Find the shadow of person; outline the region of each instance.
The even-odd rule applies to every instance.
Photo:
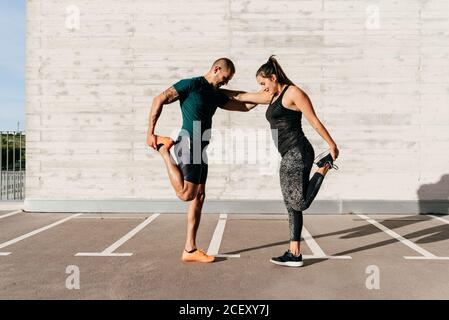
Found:
[[[418,243],[430,243],[442,241],[449,239],[449,224],[444,224],[425,228],[421,228],[417,231],[409,231],[404,233],[403,238]],[[384,232],[371,224],[363,224],[365,225],[345,229],[323,234],[313,235],[313,238],[316,239],[336,236],[340,239],[353,239]],[[378,222],[390,230],[402,230],[413,225],[432,221],[435,219],[426,215],[418,216],[411,216],[397,217],[378,219]],[[398,240],[387,236],[385,240],[356,247],[352,249],[336,253],[332,255],[347,255],[395,244],[398,243]],[[281,245],[287,245],[290,241],[280,241],[272,243],[267,243],[257,246],[239,249],[231,252],[227,252],[227,254],[239,254],[245,252]],[[308,265],[321,262],[328,259],[309,259]]]
[[[441,177],[440,181],[434,184],[427,184],[421,185],[417,192],[418,197],[419,215],[409,215],[402,217],[395,217],[379,219],[373,218],[390,230],[402,229],[410,226],[430,221],[435,219],[425,214],[449,214],[449,173]],[[408,240],[421,244],[443,241],[449,239],[449,224],[444,224],[420,229],[416,231],[409,231],[402,237]],[[315,239],[337,236],[341,239],[351,239],[368,236],[384,232],[371,224],[364,224],[364,225],[331,232],[322,234],[314,235]],[[398,242],[398,239],[388,237],[383,241],[369,244],[334,254],[335,255],[346,255],[394,244]],[[286,245],[290,241],[278,241],[280,242],[267,243],[257,246],[239,249],[228,254],[236,254],[281,245]],[[305,265],[311,265],[328,259],[310,259]]]
[[[421,185],[417,192],[419,209],[420,214],[449,214],[449,174],[444,174],[437,183],[431,184],[425,184]]]
[[[383,232],[370,224],[366,224],[361,226],[349,228],[328,233],[323,234],[313,235],[313,239],[324,238],[334,236],[340,236],[339,239],[349,239],[368,236],[374,234]],[[406,217],[394,218],[389,218],[378,221],[391,230],[404,227],[425,221],[431,220],[431,217],[422,217],[416,218],[413,216],[404,216]],[[226,254],[239,254],[250,251],[283,245],[287,245],[291,241],[288,240],[284,241],[280,241],[272,243],[268,243],[246,248],[243,248],[233,251],[226,252]],[[301,239],[302,242],[305,239]],[[362,219],[359,220],[363,221]]]

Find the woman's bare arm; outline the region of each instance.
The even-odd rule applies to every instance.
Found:
[[[242,102],[253,104],[269,104],[272,96],[266,92],[262,91],[254,93],[247,92],[234,90],[220,89],[222,92],[226,94],[229,98]]]
[[[338,159],[339,151],[335,142],[325,127],[321,122],[317,116],[310,100],[306,93],[296,87],[292,87],[289,93],[289,99],[291,99],[295,108],[303,113],[305,117],[311,125],[316,131],[328,144],[331,150],[331,154],[334,160]]]

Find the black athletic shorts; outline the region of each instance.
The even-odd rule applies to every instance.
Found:
[[[190,141],[189,137],[180,137],[176,141],[174,147],[174,151],[176,158],[178,166],[181,170],[185,181],[188,181],[195,184],[205,184],[207,179],[208,171],[207,155],[206,152],[207,144],[201,144],[201,152],[194,157],[193,150],[193,146]]]

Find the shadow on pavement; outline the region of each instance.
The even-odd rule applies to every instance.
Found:
[[[389,229],[393,231],[400,228],[432,220],[433,218],[425,214],[435,214],[435,212],[440,212],[449,213],[449,201],[445,200],[431,200],[434,199],[449,199],[449,173],[441,177],[440,181],[434,184],[426,184],[421,186],[417,192],[419,203],[418,201],[420,215],[415,215],[396,218],[388,218],[381,220],[374,219]],[[449,224],[444,224],[412,232],[402,236],[406,239],[410,240],[415,239],[414,242],[418,244],[423,244],[449,240]],[[383,231],[368,223],[361,226],[313,236],[316,239],[340,235],[340,239],[352,239],[376,234]],[[335,254],[336,255],[348,255],[354,253],[381,247],[396,243],[399,241],[392,238],[380,242],[363,246]],[[229,254],[237,254],[282,245],[288,245],[289,241],[287,240],[251,247],[226,253]],[[312,265],[329,259],[308,259],[304,261],[304,266]]]
[[[428,213],[433,213],[437,212],[440,213],[449,214],[449,174],[444,174],[441,178],[437,183],[431,184],[425,184],[421,185],[417,192],[417,194],[419,201],[419,212],[423,214]]]
[[[402,236],[409,240],[420,238],[414,242],[418,244],[430,243],[447,240],[449,239],[449,224],[444,224],[412,232]],[[317,235],[313,235],[314,240],[315,239],[341,235],[339,239],[350,239],[367,236],[381,232],[384,232],[370,224],[346,229],[324,234]],[[389,229],[394,231],[396,229],[423,222],[433,220],[432,217],[424,215],[417,215],[397,218],[389,218],[377,221]],[[341,252],[333,255],[348,255],[354,253],[368,250],[396,243],[399,241],[391,237],[391,239]],[[235,254],[282,245],[288,245],[290,241],[286,240],[242,249],[226,253],[229,254]],[[305,259],[305,265],[310,265],[319,262],[324,261],[329,259]]]

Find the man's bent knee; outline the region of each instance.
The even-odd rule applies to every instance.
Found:
[[[178,198],[183,201],[191,201],[195,199],[197,195],[198,191],[198,185],[192,184],[194,183],[187,182],[184,187],[182,191],[178,192],[177,193]]]
[[[194,200],[196,196],[194,193],[190,192],[186,192],[182,193],[178,193],[177,195],[178,197],[181,201],[188,202]]]

